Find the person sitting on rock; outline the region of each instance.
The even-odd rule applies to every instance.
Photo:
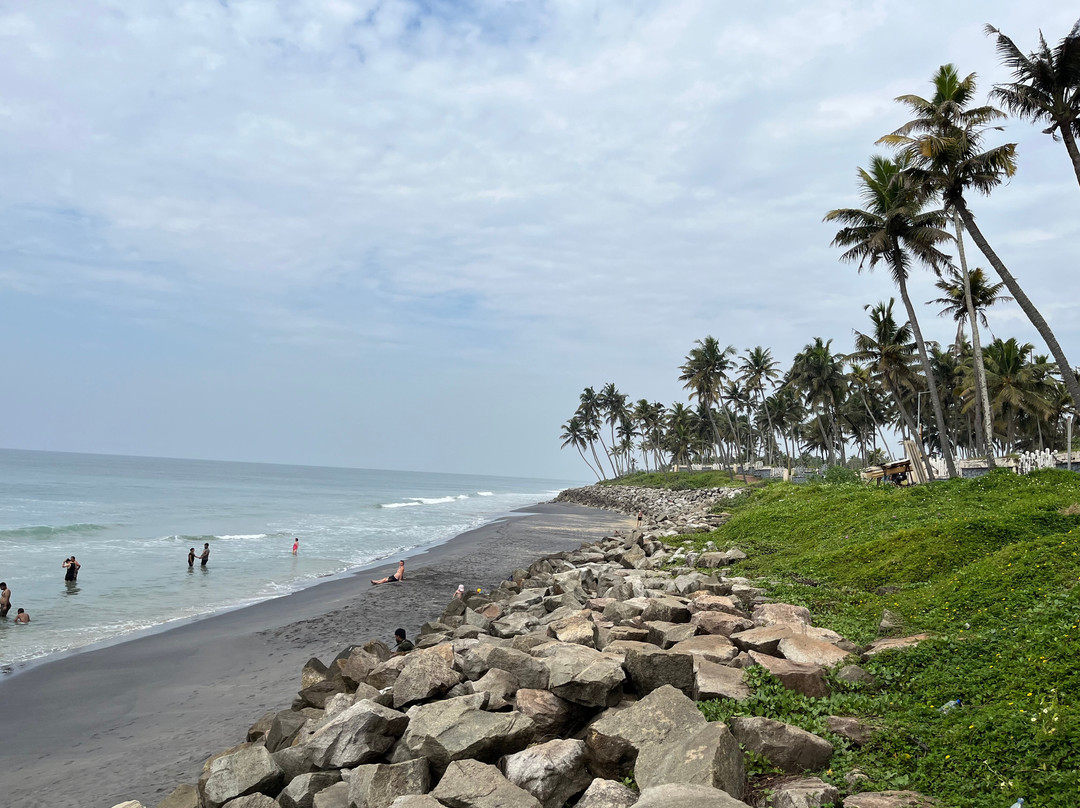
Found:
[[[399,582],[403,580],[404,574],[405,563],[402,559],[399,563],[397,570],[392,575],[376,580],[371,580],[371,584],[375,585],[384,584],[390,582]]]
[[[400,628],[395,631],[394,635],[396,643],[394,650],[394,655],[403,654],[416,648],[413,643],[407,639],[405,630]]]

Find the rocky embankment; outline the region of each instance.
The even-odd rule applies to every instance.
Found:
[[[554,502],[566,502],[635,515],[641,512],[644,516],[643,528],[659,537],[712,531],[729,519],[728,513],[715,514],[710,512],[717,503],[738,496],[742,490],[737,488],[716,488],[674,491],[659,489],[617,485],[611,486],[594,485],[585,487],[564,490],[555,498]]]
[[[806,608],[771,602],[757,582],[731,574],[728,564],[744,555],[734,549],[692,557],[661,542],[661,534],[695,522],[712,505],[695,499],[693,512],[685,519],[660,501],[683,493],[650,499],[650,529],[605,539],[518,570],[496,589],[451,601],[439,618],[424,625],[413,651],[395,656],[379,640],[347,648],[328,664],[312,658],[301,673],[300,690],[291,708],[264,715],[250,728],[246,742],[209,758],[197,784],[179,786],[158,808],[563,808],[745,808],[749,798],[745,754],[754,753],[791,776],[770,784],[773,808],[811,808],[835,804],[843,796],[836,787],[808,774],[825,769],[835,749],[827,739],[784,723],[754,716],[708,723],[696,706],[696,700],[751,698],[742,670],[761,665],[790,689],[816,697],[830,692],[824,669],[837,666],[840,680],[866,680],[858,659],[917,639],[889,640],[861,649],[832,631],[814,626]],[[934,801],[910,791],[845,795],[845,808],[929,807]],[[855,718],[835,716],[828,721],[831,732],[862,744],[873,730]],[[643,499],[626,500],[630,512],[647,509]]]

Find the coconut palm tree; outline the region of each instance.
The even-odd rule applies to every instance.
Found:
[[[606,480],[606,474],[595,450],[595,443],[598,439],[608,458],[610,464],[611,458],[600,431],[602,410],[600,398],[592,387],[586,387],[579,397],[579,406],[576,413],[588,431],[590,448],[597,466],[601,471],[602,477]],[[614,468],[612,464],[612,471],[614,476]]]
[[[765,404],[766,386],[771,387],[780,376],[779,363],[773,359],[770,350],[761,346],[748,350],[739,367],[740,374],[739,380],[750,394],[757,396],[768,423],[768,438],[766,445],[771,464],[774,444],[774,430],[770,414]]]
[[[998,339],[987,346],[985,353],[987,383],[990,391],[993,410],[1003,430],[1005,440],[1010,450],[1016,445],[1018,419],[1023,414],[1044,418],[1053,412],[1053,405],[1045,396],[1046,391],[1041,379],[1047,374],[1046,362],[1026,362],[1024,357],[1032,354],[1032,344],[1019,344],[1014,337],[1004,341]]]
[[[679,381],[684,382],[684,389],[691,390],[691,397],[708,406],[709,420],[718,450],[722,450],[722,443],[712,411],[720,400],[722,386],[732,366],[731,358],[736,352],[734,346],[720,347],[719,342],[711,335],[702,340],[696,340],[694,346],[686,357],[680,371]]]
[[[1075,403],[1080,404],[1080,385],[1053,331],[984,236],[968,206],[966,195],[970,190],[987,195],[1016,170],[1015,156],[1016,144],[1010,143],[982,151],[984,133],[1005,114],[992,106],[970,107],[976,88],[974,72],[961,80],[954,65],[941,66],[933,77],[934,94],[930,100],[913,95],[900,96],[897,100],[910,108],[916,117],[879,141],[896,147],[913,163],[906,172],[927,196],[939,192],[946,210],[956,210],[965,228],[1037,330],[1053,355],[1063,379]]]
[[[596,475],[598,480],[602,479],[600,472],[595,469],[585,456],[584,449],[589,443],[589,431],[580,417],[576,415],[568,420],[562,427],[563,431],[560,437],[563,441],[561,449],[569,445],[577,449],[582,459],[590,469]]]
[[[1072,163],[1078,183],[1080,183],[1080,149],[1077,144],[1077,138],[1080,134],[1080,21],[1078,21],[1067,36],[1051,50],[1040,30],[1038,49],[1025,55],[1009,37],[993,26],[987,25],[985,29],[987,35],[996,35],[996,47],[1001,63],[1012,71],[1013,81],[994,85],[989,97],[1017,117],[1030,120],[1034,123],[1049,123],[1044,133],[1063,141]]]
[[[813,343],[807,344],[801,352],[795,356],[787,377],[786,383],[803,394],[807,407],[815,417],[812,422],[820,433],[820,445],[827,452],[828,462],[835,463],[838,446],[842,464],[846,462],[844,445],[837,421],[838,411],[846,389],[846,381],[842,367],[845,357],[831,352],[832,339],[826,341],[816,336]],[[818,444],[816,436],[812,442]]]
[[[833,245],[847,248],[840,260],[859,262],[859,272],[865,267],[872,270],[880,263],[886,264],[904,302],[927,382],[939,434],[942,438],[942,450],[949,476],[956,476],[956,469],[938,393],[931,370],[929,357],[907,286],[910,268],[915,258],[933,269],[944,265],[948,259],[937,246],[952,237],[942,228],[946,220],[944,210],[923,210],[925,197],[905,179],[905,173],[911,166],[912,158],[902,153],[896,161],[874,155],[869,171],[859,168],[860,192],[867,209],[841,209],[830,211],[825,217],[825,221],[838,221],[845,225],[835,236]]]
[[[673,464],[688,465],[690,461],[690,455],[697,440],[697,418],[694,412],[680,402],[676,402],[667,412],[667,429],[665,435],[665,446],[670,453]]]

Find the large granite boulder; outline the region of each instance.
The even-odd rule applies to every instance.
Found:
[[[548,689],[557,696],[573,703],[589,707],[607,707],[618,703],[622,699],[623,686],[626,676],[622,666],[618,660],[588,647],[569,644],[564,644],[550,653],[544,661],[548,671]]]
[[[703,660],[719,664],[724,664],[735,658],[740,651],[727,638],[720,635],[705,635],[691,637],[672,646],[671,651],[689,653]]]
[[[868,646],[863,655],[865,658],[870,658],[886,651],[905,650],[916,646],[923,641],[929,639],[931,635],[924,633],[901,638],[893,638],[877,640]]]
[[[354,808],[388,808],[398,796],[427,794],[431,787],[431,777],[427,760],[418,759],[395,764],[374,764],[358,766],[352,770],[349,780],[349,803]]]
[[[430,795],[405,795],[397,798],[391,803],[390,808],[444,808],[443,804]]]
[[[694,671],[695,659],[693,654],[674,651],[665,651],[651,645],[628,647],[624,659],[624,666],[636,691],[642,696],[666,685],[676,687],[685,694],[692,695],[695,687],[695,676]]]
[[[490,711],[495,711],[507,709],[513,706],[511,701],[518,689],[517,679],[509,672],[496,668],[491,668],[482,677],[472,684],[473,693],[488,693],[486,708]]]
[[[393,686],[403,667],[407,664],[408,656],[398,656],[378,663],[371,671],[365,680],[367,684],[379,690]]]
[[[731,641],[741,650],[773,655],[778,654],[778,647],[781,640],[801,633],[799,629],[789,624],[772,624],[772,625],[757,627],[730,635]]]
[[[743,796],[746,776],[743,754],[728,727],[720,722],[713,722],[687,733],[671,736],[661,743],[646,744],[640,750],[635,766],[635,779],[640,789],[671,783],[697,784],[720,789],[738,799]]]
[[[520,687],[539,689],[544,689],[548,687],[549,677],[549,670],[543,661],[535,658],[523,651],[508,647],[495,647],[485,654],[489,668],[497,668],[512,674]]]
[[[705,786],[686,784],[665,784],[643,790],[634,808],[750,808],[746,804],[723,791]]]
[[[742,669],[730,667],[698,659],[695,669],[695,684],[693,696],[694,700],[703,701],[726,698],[741,701],[751,698],[752,691],[745,682]]]
[[[293,778],[277,797],[280,808],[313,808],[315,794],[341,781],[340,771],[333,771],[306,773]]]
[[[690,621],[698,630],[699,634],[721,635],[727,637],[753,628],[752,622],[747,618],[719,611],[700,611],[692,615]]]
[[[241,748],[234,752],[221,755],[208,761],[205,771],[205,779],[200,778],[200,793],[206,808],[219,808],[227,802],[238,797],[256,793],[276,793],[280,788],[284,775],[282,770],[263,746],[255,745]]]
[[[255,793],[230,800],[223,808],[280,808],[279,803],[273,798],[261,793]],[[133,808],[141,808],[137,802]],[[116,807],[119,808],[124,808],[124,804]]]
[[[449,808],[541,808],[541,804],[528,792],[512,784],[493,766],[473,760],[458,760],[450,763],[438,785],[430,795]]]
[[[830,691],[823,668],[817,665],[809,665],[790,661],[765,654],[750,652],[749,656],[753,662],[763,667],[780,681],[784,687],[810,697],[822,698],[830,695]]]
[[[313,808],[353,808],[349,804],[348,796],[349,790],[349,784],[346,782],[339,782],[328,787],[316,793],[313,800]]]
[[[546,690],[532,689],[518,689],[515,695],[516,706],[519,711],[533,720],[536,726],[536,737],[539,741],[563,736],[577,723],[583,708],[565,700]]]
[[[931,808],[938,803],[934,799],[912,791],[886,791],[884,792],[869,792],[845,797],[843,803],[844,808]]]
[[[810,611],[805,607],[782,603],[767,603],[757,606],[750,616],[756,626],[768,626],[780,624],[797,624],[805,626],[813,625]]]
[[[632,770],[642,747],[650,743],[662,743],[670,737],[686,736],[707,723],[694,702],[674,687],[666,685],[653,691],[639,701],[628,706],[609,709],[587,728],[585,737],[588,766],[595,776],[611,779],[621,779]]]
[[[642,626],[648,630],[648,642],[665,649],[669,649],[676,644],[694,637],[697,633],[697,627],[690,623],[679,623],[660,621],[645,621]]]
[[[374,669],[384,660],[360,647],[355,647],[345,659],[336,661],[338,675],[351,687],[355,687],[359,684],[365,682]]]
[[[395,709],[444,694],[461,681],[462,677],[452,666],[453,653],[450,653],[451,663],[447,662],[443,654],[426,651],[409,654],[406,661],[393,685],[393,705]]]
[[[406,729],[409,719],[402,713],[365,699],[357,702],[351,707],[327,721],[305,742],[289,750],[299,758],[301,771],[308,771],[347,768],[374,761],[380,757],[390,748]]]
[[[830,643],[814,639],[805,635],[796,635],[782,639],[778,644],[778,650],[779,654],[790,661],[803,664],[816,665],[828,668],[841,663],[849,656],[848,652]]]
[[[639,794],[616,781],[599,778],[592,781],[592,782],[577,803],[576,808],[632,808],[638,800]]]
[[[535,735],[536,728],[531,719],[517,711],[496,713],[483,711],[486,694],[475,694],[414,706],[408,712],[409,724],[391,759],[396,762],[427,757],[436,773],[442,772],[450,762],[470,758],[482,761],[496,759],[501,755],[516,752],[528,745]]]
[[[155,808],[201,808],[200,799],[198,789],[195,785],[187,784],[183,784],[178,786],[168,795],[163,800],[157,804]]]
[[[786,772],[797,774],[807,771],[815,771],[824,767],[833,756],[833,745],[819,736],[788,724],[761,717],[733,717],[730,723],[731,733],[747,749],[763,756],[772,764]]]
[[[583,791],[589,784],[592,778],[585,768],[585,743],[579,740],[551,740],[506,757],[500,762],[500,767],[507,780],[532,794],[546,808],[561,808],[569,798]]]
[[[839,798],[839,792],[837,788],[817,778],[796,778],[791,780],[775,783],[773,787],[773,808],[826,808],[834,805]]]
[[[670,596],[649,598],[641,617],[643,621],[650,622],[655,621],[671,623],[687,623],[690,618],[690,609],[684,601]]]

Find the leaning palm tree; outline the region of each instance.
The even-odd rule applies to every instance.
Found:
[[[602,477],[607,478],[595,449],[595,443],[598,439],[607,456],[610,464],[611,459],[600,431],[602,410],[600,398],[592,387],[586,387],[580,395],[576,414],[582,421],[588,431],[589,439],[589,447],[597,466],[601,471]],[[611,467],[614,475],[614,466]]]
[[[563,431],[560,437],[563,441],[561,449],[569,445],[577,449],[582,459],[590,469],[596,475],[598,480],[602,479],[601,475],[589,462],[584,453],[584,449],[589,443],[589,430],[580,416],[574,415],[562,427]]]
[[[910,108],[916,117],[890,135],[883,136],[879,141],[896,147],[913,163],[907,173],[926,195],[940,193],[946,210],[955,210],[963,221],[965,228],[1044,340],[1053,355],[1063,379],[1075,403],[1080,404],[1080,385],[1056,337],[1044,318],[981,232],[968,206],[966,192],[971,191],[988,194],[1016,170],[1015,156],[1016,144],[1006,144],[982,151],[983,134],[1005,115],[992,106],[970,107],[976,88],[974,73],[961,80],[954,65],[941,66],[932,78],[935,92],[930,100],[909,94],[896,99]]]
[[[1077,180],[1080,183],[1080,149],[1076,143],[1080,133],[1080,20],[1067,36],[1054,49],[1049,47],[1041,31],[1039,35],[1039,47],[1033,52],[1025,55],[1009,37],[993,26],[987,25],[985,29],[987,35],[996,35],[996,47],[1001,63],[1012,71],[1013,81],[996,85],[989,95],[1015,116],[1036,122],[1050,124],[1043,132],[1063,141],[1072,163]]]
[[[835,236],[833,245],[847,248],[840,260],[859,262],[859,272],[865,267],[871,270],[881,263],[886,264],[904,302],[927,382],[947,470],[951,478],[957,474],[951,445],[948,440],[945,422],[925,343],[907,287],[909,272],[914,258],[934,269],[947,263],[947,257],[937,246],[952,237],[942,228],[946,221],[944,210],[923,210],[924,197],[905,179],[905,173],[911,166],[911,158],[902,153],[895,161],[874,155],[869,171],[859,168],[860,190],[866,209],[835,209],[826,215],[825,221],[838,221],[845,225]]]

